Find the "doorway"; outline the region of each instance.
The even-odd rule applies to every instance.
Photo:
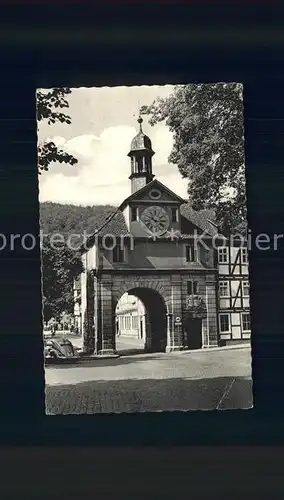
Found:
[[[186,320],[185,326],[186,338],[186,342],[188,349],[201,349],[202,347],[202,319],[198,318],[191,318]]]

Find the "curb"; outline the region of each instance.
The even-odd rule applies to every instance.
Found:
[[[100,356],[98,355],[80,355],[78,362],[85,361],[89,361],[100,360],[105,359],[103,360],[110,359],[116,359],[122,356],[118,355]]]
[[[220,351],[235,350],[245,349],[249,349],[251,348],[250,344],[246,345],[227,346],[217,347],[211,347],[199,349],[191,350],[175,351],[175,353],[180,354],[185,354],[204,353]]]
[[[215,352],[231,350],[236,350],[252,348],[249,344],[247,345],[226,346],[220,347],[213,347],[193,350],[175,351],[167,353],[165,354],[169,355],[176,354],[180,355],[191,354]],[[97,355],[81,355],[78,361],[80,362],[85,361],[90,361],[112,359],[122,358],[132,356],[137,356],[134,354],[130,354],[120,355],[118,354],[116,355],[101,356]]]

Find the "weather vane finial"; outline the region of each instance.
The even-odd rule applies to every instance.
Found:
[[[141,112],[140,101],[138,101],[138,120],[137,120],[140,126],[140,130],[142,133],[142,124],[143,120],[141,116]]]

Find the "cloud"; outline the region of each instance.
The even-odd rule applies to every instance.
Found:
[[[65,142],[64,150],[65,149],[71,153],[80,155],[80,156],[88,158],[88,157],[93,158],[94,149],[96,145],[100,140],[100,138],[92,134],[82,135],[73,138]]]
[[[134,127],[122,125],[105,128],[98,137],[92,134],[80,135],[67,140],[59,135],[51,139],[60,147],[72,154],[78,159],[78,165],[72,166],[63,164],[51,166],[50,170],[41,175],[39,180],[40,194],[40,201],[50,201],[85,205],[106,204],[119,205],[130,193],[130,182],[128,178],[130,174],[130,161],[127,156],[132,138],[136,135],[137,131]],[[167,159],[172,148],[172,135],[165,126],[156,126],[151,135],[153,147],[156,153],[153,159],[153,171],[160,181],[182,196],[186,196],[186,181],[182,179],[176,167],[168,164]]]
[[[66,139],[64,137],[60,136],[55,136],[55,137],[48,139],[46,139],[47,143],[49,139],[51,141],[58,147],[63,147],[66,142]]]

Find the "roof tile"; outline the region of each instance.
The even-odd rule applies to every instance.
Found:
[[[194,211],[189,204],[184,204],[186,205],[181,206],[181,213],[183,218],[181,235],[185,236],[190,233],[189,228],[186,223],[188,222],[205,232],[212,236],[218,232],[210,222],[210,220],[214,223],[214,212],[211,210]],[[103,236],[110,234],[114,236],[120,236],[130,234],[128,230],[124,216],[122,211],[118,210],[113,215],[108,222],[106,221],[99,230],[95,232],[96,235]]]

